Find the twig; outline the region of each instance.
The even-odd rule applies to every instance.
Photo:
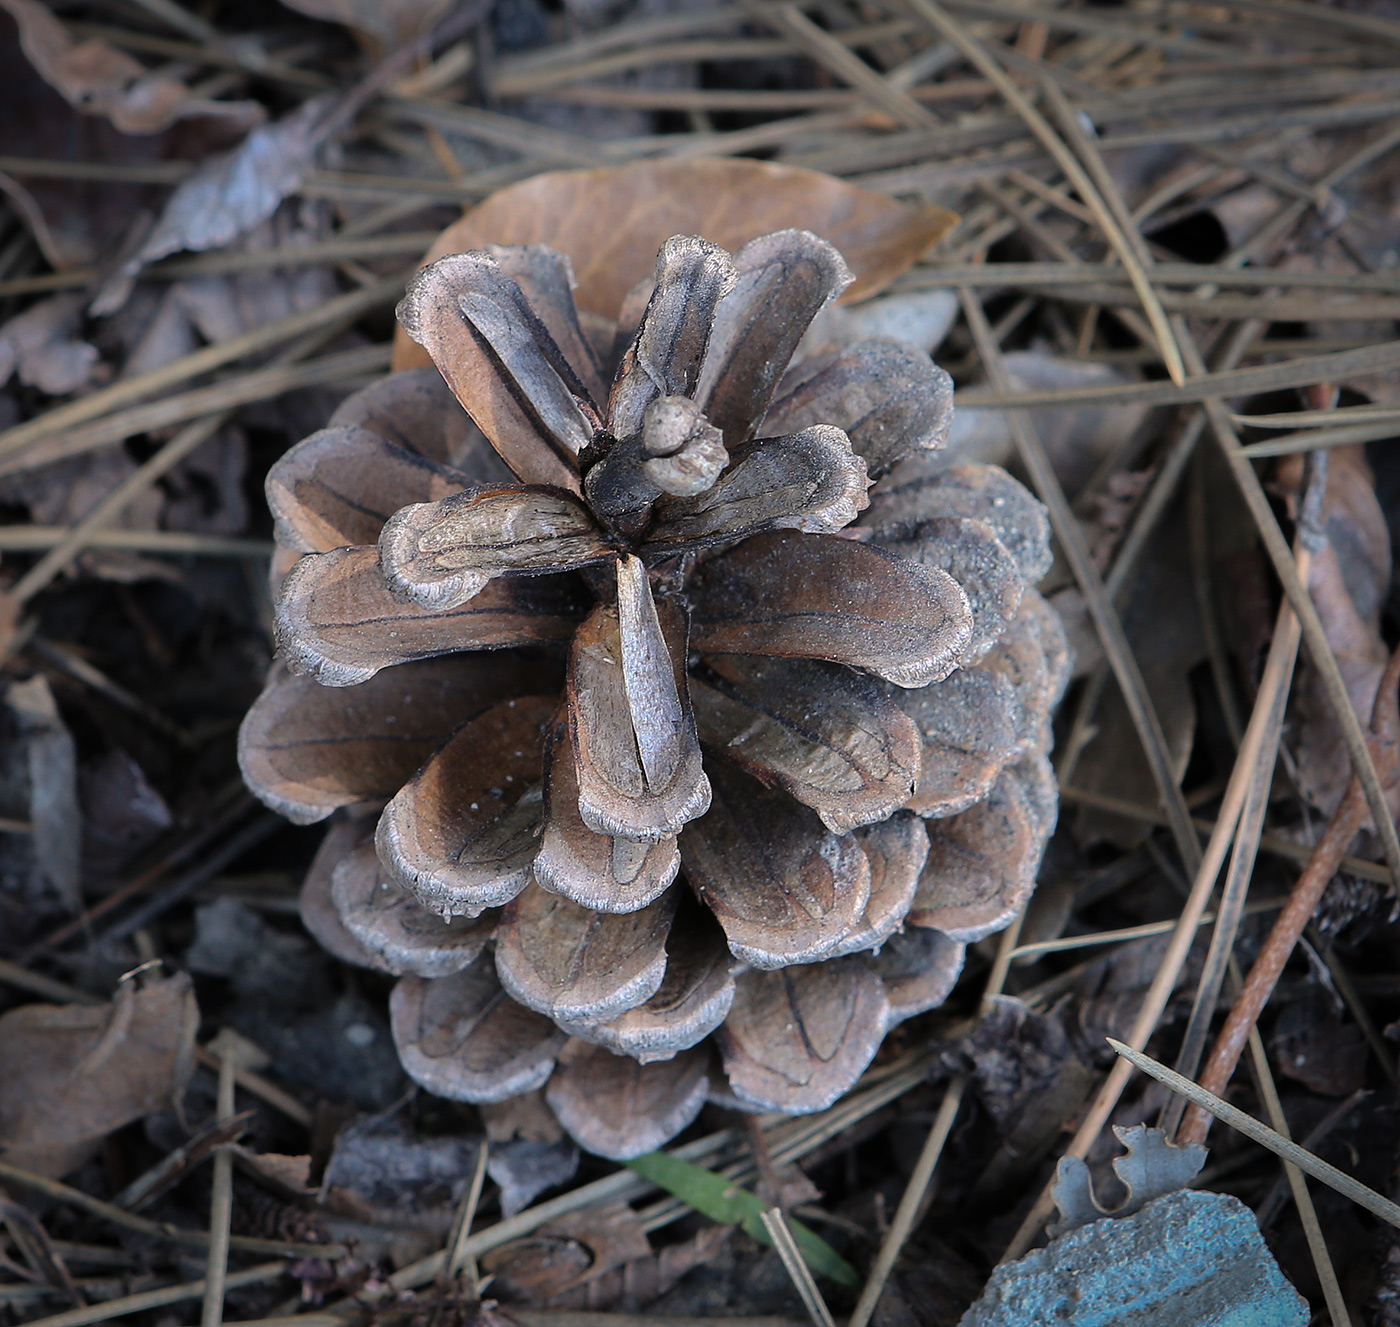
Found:
[[[201,1327],[222,1327],[232,1213],[232,1153],[225,1147],[215,1154],[210,1214],[210,1236],[201,1319]],[[235,1073],[237,1050],[232,1043],[218,1046],[219,1064],[216,1119],[222,1124],[228,1124],[235,1116]]]
[[[206,1281],[201,1279],[106,1301],[96,1305],[34,1320],[25,1327],[82,1327],[154,1308],[200,1298],[205,1294]],[[286,1272],[286,1262],[279,1261],[228,1274],[225,1284],[229,1290],[272,1280]]]
[[[1400,1228],[1400,1207],[1281,1135],[1261,1122],[1146,1055],[1112,1038],[1107,1038],[1108,1044],[1127,1063],[1186,1097],[1195,1109],[1207,1112],[1279,1156],[1290,1161],[1302,1171],[1354,1201],[1396,1228]]]

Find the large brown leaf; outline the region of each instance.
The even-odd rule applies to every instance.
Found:
[[[246,783],[267,806],[300,825],[321,820],[341,806],[389,799],[459,725],[501,700],[558,686],[559,672],[551,663],[502,654],[477,654],[401,665],[352,688],[330,688],[274,667],[263,692],[245,718],[239,734],[239,762]]]
[[[709,761],[714,798],[707,814],[688,827],[680,842],[687,877],[723,926],[732,952],[753,967],[770,968],[822,958],[853,929],[863,915],[870,896],[871,867],[853,835],[835,836],[823,826],[814,813],[784,793],[764,787],[720,757]]]
[[[732,961],[723,932],[710,913],[689,896],[683,896],[666,940],[666,971],[661,985],[650,999],[611,1022],[569,1027],[573,1035],[645,1064],[666,1058],[698,1044],[724,1021],[733,1002],[734,982],[730,972]]]
[[[921,686],[949,675],[971,635],[971,615],[964,593],[946,573],[901,559],[877,547],[834,536],[779,530],[758,534],[700,566],[691,581],[693,647],[703,652],[755,654],[826,659],[863,670],[905,687]]]
[[[578,282],[576,297],[580,309],[609,318],[616,317],[629,291],[651,274],[656,254],[672,235],[700,235],[732,253],[757,236],[788,227],[807,228],[836,246],[857,278],[845,296],[854,301],[877,293],[917,260],[957,222],[955,215],[935,206],[910,207],[818,172],[739,158],[679,160],[654,159],[616,167],[540,174],[493,195],[443,232],[427,254],[427,260],[492,244],[547,244],[569,256]],[[413,367],[428,362],[400,335],[395,348],[395,368]]]
[[[381,965],[395,975],[414,975],[426,978],[444,977],[469,966],[482,951],[494,932],[498,914],[489,911],[474,919],[440,916],[429,911],[384,873],[372,842],[367,842],[342,858],[331,875],[331,897],[342,925],[358,944],[381,961]]]
[[[349,545],[374,545],[386,520],[402,506],[433,501],[462,491],[470,482],[466,476],[391,442],[367,428],[340,425],[315,432],[285,453],[269,471],[264,489],[275,520],[276,539],[282,547],[304,552],[321,552]]]
[[[877,479],[910,452],[942,448],[952,421],[953,385],[947,373],[908,345],[893,340],[873,339],[806,358],[792,368],[779,384],[778,395],[761,423],[764,434],[784,434],[825,422],[845,430],[853,449],[865,460],[870,476]]]
[[[1038,832],[1040,826],[1019,778],[1009,770],[1003,772],[987,798],[950,819],[927,822],[931,850],[907,919],[911,925],[937,929],[956,939],[970,944],[1006,926],[1023,906],[1032,892],[1044,842]]]
[[[343,963],[388,972],[388,968],[381,956],[366,949],[345,927],[330,894],[334,869],[361,844],[372,844],[375,815],[350,814],[334,820],[323,837],[298,893],[298,915],[304,927],[323,949]]]
[[[877,681],[821,661],[734,655],[713,657],[704,675],[691,678],[691,692],[701,741],[720,750],[764,782],[776,784],[816,811],[828,828],[839,834],[884,818],[907,801],[919,775],[921,739],[917,727]]]
[[[189,975],[181,973],[138,989],[134,981],[122,983],[113,1002],[96,1005],[23,1004],[0,1017],[0,1148],[7,1163],[51,1177],[63,1176],[97,1153],[106,1135],[152,1112],[169,1109],[193,1073],[199,1013]]]
[[[887,1027],[943,1004],[951,993],[962,971],[966,946],[935,929],[909,928],[889,937],[877,955],[866,956],[865,962],[882,981],[889,1008]]]
[[[838,250],[808,230],[786,229],[756,237],[732,256],[737,279],[718,304],[695,398],[731,449],[747,440],[767,409],[780,378],[804,333],[819,311],[855,280]]]
[[[541,1087],[552,1072],[556,1055],[566,1039],[548,1019],[515,1003],[501,987],[490,955],[482,954],[468,969],[434,981],[405,976],[395,987],[390,999],[391,1028],[404,1071],[429,1091],[454,1101],[495,1102]]]
[[[577,770],[565,715],[554,727],[546,752],[545,824],[533,870],[538,885],[597,912],[630,913],[658,899],[675,878],[681,864],[675,836],[649,842],[617,838],[591,830],[579,816]]]
[[[543,735],[557,701],[553,697],[535,696],[502,702],[463,725],[452,738],[391,800],[379,820],[376,839],[380,857],[391,876],[413,892],[426,906],[442,914],[476,916],[487,908],[505,905],[528,884],[542,817],[541,777]]]
[[[870,897],[862,917],[850,933],[830,951],[829,958],[867,951],[879,946],[900,927],[912,904],[929,850],[928,835],[920,818],[908,812],[898,813],[879,823],[857,830],[855,835],[871,866]]]
[[[700,1049],[682,1052],[668,1060],[644,1065],[583,1041],[571,1040],[560,1053],[558,1067],[546,1090],[546,1100],[569,1133],[587,1150],[615,1160],[624,1160],[656,1150],[696,1119],[708,1093],[708,1054]]]
[[[653,996],[662,982],[666,964],[666,939],[676,906],[676,891],[672,891],[645,908],[628,914],[594,913],[564,898],[530,885],[505,908],[496,935],[496,964],[503,986],[518,1002],[562,1022],[609,1021]]]
[[[436,368],[430,365],[388,375],[346,398],[332,414],[327,427],[361,427],[427,459],[459,470],[475,483],[509,483],[515,476],[464,410]]]
[[[757,1109],[807,1113],[824,1109],[851,1087],[873,1058],[885,1032],[888,1006],[880,981],[859,957],[848,957],[824,963],[739,975],[732,1011],[717,1035],[731,1089],[740,1100]]]
[[[442,258],[417,273],[397,311],[402,327],[426,350],[466,410],[521,481],[578,490],[576,458],[592,439],[594,424],[579,401],[584,392],[543,323],[530,308],[521,289],[486,252],[468,252]]]
[[[289,667],[312,674],[325,687],[359,686],[385,668],[443,654],[568,641],[588,604],[582,585],[571,576],[503,577],[492,581],[463,605],[436,609],[422,607],[392,595],[382,575],[378,550],[372,546],[343,548],[302,558],[285,576],[276,606],[278,644]]]
[[[587,508],[568,492],[541,486],[505,485],[475,487],[442,500],[400,508],[386,524],[379,538],[379,560],[388,585],[396,593],[426,608],[440,610],[460,606],[477,594],[492,578],[510,573],[535,575],[574,569],[608,558],[612,552]]]
[[[773,526],[809,531],[836,531],[851,523],[866,504],[867,478],[864,463],[852,450],[842,430],[821,425],[782,437],[764,439],[755,444],[707,490],[693,497],[664,497],[655,505],[656,525],[647,534],[648,549],[694,546],[730,541]]]
[[[638,558],[619,559],[617,605],[599,604],[575,635],[570,661],[567,693],[570,740],[575,756],[581,818],[594,832],[653,842],[675,836],[684,824],[703,813],[709,802],[709,787],[702,765],[684,671],[687,653],[686,624],[682,611],[670,600],[654,603],[647,574]]]

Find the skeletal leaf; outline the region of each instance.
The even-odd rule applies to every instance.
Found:
[[[579,815],[597,833],[648,841],[673,837],[709,804],[709,786],[703,769],[685,682],[686,624],[680,609],[670,600],[655,604],[641,560],[628,557],[618,561],[618,605],[599,604],[576,633],[571,654],[567,693],[569,722],[579,790]]]
[[[573,1035],[644,1063],[665,1059],[700,1042],[722,1023],[732,1004],[735,984],[729,970],[732,962],[723,932],[709,913],[684,894],[666,939],[666,971],[661,985],[648,1000],[610,1022],[569,1027]]]
[[[611,429],[618,439],[627,439],[642,430],[646,407],[658,397],[689,397],[694,394],[711,334],[711,323],[717,303],[734,284],[736,273],[729,254],[710,242],[691,235],[673,235],[661,245],[656,264],[654,288],[639,327],[637,337],[623,359],[609,403],[608,417]]]
[[[764,969],[823,958],[859,921],[869,900],[871,869],[854,836],[838,836],[823,829],[815,814],[782,793],[762,786],[722,758],[709,762],[714,795],[710,810],[686,830],[680,845],[687,878],[723,926],[732,952],[746,963]]]
[[[390,374],[346,398],[331,416],[327,428],[363,428],[430,461],[459,470],[475,483],[497,484],[513,482],[515,476],[462,407],[436,367],[429,366]]]
[[[855,280],[840,251],[808,230],[789,229],[762,235],[746,244],[732,256],[737,279],[718,304],[695,397],[731,449],[748,438],[767,409],[779,379],[809,323],[821,309]]]
[[[488,252],[471,252],[440,259],[417,273],[397,311],[407,335],[423,345],[461,403],[522,482],[578,490],[575,458],[591,440],[593,427],[579,400],[585,389],[568,368],[564,356],[518,286]]]
[[[391,992],[390,1011],[393,1037],[406,1073],[433,1093],[455,1101],[496,1102],[541,1087],[552,1072],[556,1056],[565,1039],[549,1020],[511,1000],[501,987],[490,955],[481,954],[471,966],[450,976],[432,980],[403,977]]]
[[[693,497],[664,497],[655,505],[656,526],[648,535],[648,546],[663,548],[724,542],[773,526],[809,531],[836,531],[849,524],[865,506],[867,481],[864,463],[853,451],[841,429],[816,426],[788,436],[759,440],[708,489]]]
[[[770,972],[747,972],[737,978],[734,1006],[717,1036],[731,1090],[742,1100],[757,1109],[804,1113],[825,1109],[853,1085],[872,1059],[884,1035],[889,1006],[880,981],[857,956]]]
[[[545,1223],[529,1235],[488,1251],[481,1261],[482,1271],[490,1277],[494,1295],[512,1303],[546,1304],[556,1306],[572,1292],[585,1292],[599,1286],[599,1279],[610,1272],[651,1255],[652,1250],[637,1212],[626,1203],[617,1202],[570,1213]]]
[[[889,1006],[887,1025],[891,1026],[942,1004],[951,993],[962,971],[966,946],[937,930],[915,927],[909,927],[890,936],[875,955],[866,955],[864,961],[881,980]]]
[[[1050,528],[1045,508],[1025,487],[998,466],[982,465],[947,466],[940,456],[918,452],[902,461],[870,492],[870,506],[857,523],[864,527],[884,530],[896,537],[901,530],[911,531],[925,520],[958,516],[986,523],[1015,559],[1023,582],[1033,586],[1047,573],[1051,565]]]
[[[683,1051],[668,1060],[644,1064],[574,1038],[561,1051],[557,1068],[546,1089],[546,1099],[565,1128],[584,1148],[614,1160],[624,1160],[654,1151],[696,1119],[708,1093],[708,1054],[702,1049]]]
[[[677,902],[673,890],[643,909],[625,914],[595,913],[531,884],[506,907],[496,933],[496,964],[503,986],[516,1001],[562,1022],[608,1021],[648,1000],[661,985],[666,965],[666,939]]]
[[[582,586],[568,576],[504,577],[491,581],[463,605],[432,609],[395,597],[384,581],[378,551],[371,546],[342,548],[301,558],[284,578],[277,603],[276,622],[279,647],[290,668],[312,674],[323,686],[344,687],[362,684],[386,667],[465,650],[477,651],[567,641],[587,605]]]
[[[989,667],[981,665],[957,670],[941,681],[898,695],[899,702],[922,734],[922,760],[919,779],[907,807],[928,818],[943,818],[967,809],[986,795],[1005,766],[1017,758],[1026,739],[1029,724],[1012,681]]]
[[[909,453],[943,448],[952,418],[952,380],[927,356],[892,340],[872,339],[802,360],[785,375],[761,426],[765,434],[783,434],[823,423],[837,426],[847,432],[853,450],[862,457],[872,478],[880,477]]]
[[[617,838],[591,830],[579,816],[577,770],[566,717],[553,728],[546,753],[545,820],[538,853],[533,866],[534,878],[541,887],[597,912],[632,912],[655,901],[674,880],[681,862],[675,836],[650,842]]]
[[[457,607],[470,600],[493,578],[507,573],[540,574],[580,568],[612,555],[589,511],[567,492],[540,486],[477,486],[439,501],[412,505],[394,512],[378,538],[380,564],[390,590],[425,608],[440,610]]]
[[[758,534],[700,566],[692,579],[692,646],[699,651],[818,658],[848,665],[906,687],[922,686],[949,675],[971,636],[971,615],[965,594],[945,572],[907,562],[876,547],[833,536],[780,530]]]
[[[882,819],[907,801],[919,776],[920,736],[915,724],[875,680],[820,661],[734,655],[713,657],[704,676],[691,678],[691,691],[700,737],[707,745],[718,748],[760,780],[776,784],[817,812],[826,826],[837,834]]]
[[[931,849],[908,920],[909,924],[941,930],[954,939],[971,943],[1005,926],[1024,904],[1033,888],[1043,843],[1038,836],[1027,796],[1018,777],[1005,770],[986,799],[950,818],[927,822]]]
[[[1061,1157],[1051,1193],[1061,1216],[1047,1228],[1052,1239],[1104,1217],[1126,1217],[1142,1209],[1149,1201],[1189,1186],[1206,1161],[1207,1149],[1198,1143],[1180,1147],[1168,1141],[1162,1130],[1141,1125],[1113,1127],[1113,1132],[1128,1151],[1112,1161],[1112,1168],[1128,1192],[1122,1204],[1113,1210],[1102,1207],[1094,1194],[1088,1168],[1079,1157]]]
[[[927,833],[920,818],[908,813],[896,813],[884,821],[856,830],[855,835],[871,866],[871,890],[864,914],[852,930],[829,952],[829,958],[867,951],[879,946],[899,928],[912,904],[929,850]]]
[[[388,972],[388,968],[382,956],[367,949],[347,930],[331,897],[331,884],[335,867],[360,845],[373,843],[374,816],[355,815],[340,818],[332,822],[318,848],[298,895],[298,914],[303,926],[324,950],[343,963]]]
[[[1025,586],[1015,559],[985,523],[961,517],[938,517],[921,523],[905,538],[877,527],[872,539],[886,549],[912,561],[947,572],[964,590],[972,615],[972,632],[959,660],[964,666],[978,661],[993,646],[1018,610]]]
[[[497,915],[488,912],[477,918],[442,917],[427,910],[395,882],[385,877],[371,841],[350,852],[335,866],[331,879],[331,897],[342,925],[361,947],[382,960],[382,965],[396,975],[414,975],[426,978],[445,977],[470,965],[482,951],[496,927]]]
[[[541,778],[543,731],[555,706],[552,698],[536,696],[502,702],[471,720],[391,799],[380,819],[375,842],[387,871],[433,911],[472,916],[510,901],[528,884],[542,817]]]
[[[443,742],[444,735],[496,703],[519,694],[546,690],[557,683],[558,673],[551,665],[502,655],[480,654],[463,657],[403,664],[353,688],[329,688],[274,667],[263,692],[245,718],[239,734],[239,761],[246,783],[266,805],[299,825],[323,819],[339,807],[389,799]]]
[[[276,536],[280,546],[305,552],[321,552],[349,545],[374,545],[386,520],[402,506],[436,501],[469,487],[468,477],[402,447],[363,427],[344,426],[319,430],[290,449],[270,469],[266,483],[267,502],[276,522]]]

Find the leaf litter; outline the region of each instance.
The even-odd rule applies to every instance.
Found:
[[[1230,1098],[1379,1192],[1393,1185],[1394,1150],[1395,890],[1384,882],[1389,826],[1359,784],[1335,704],[1346,696],[1365,730],[1397,632],[1395,443],[1383,419],[1358,443],[1330,407],[1394,402],[1396,369],[1324,358],[1394,342],[1396,108],[1384,99],[1400,40],[1390,14],[1329,5],[1283,20],[1251,9],[942,8],[925,0],[804,7],[795,21],[719,6],[476,4],[454,30],[447,4],[105,9],[7,2],[0,298],[0,461],[7,461],[0,570],[8,585],[98,510],[55,576],[7,605],[0,853],[5,1221],[0,1297],[19,1322],[106,1300],[85,1322],[154,1311],[138,1296],[153,1286],[192,1321],[203,1252],[159,1230],[208,1231],[213,1152],[196,1147],[134,1224],[119,1195],[217,1122],[215,1032],[234,1026],[265,1053],[236,1074],[237,1109],[251,1112],[232,1174],[230,1281],[212,1322],[366,1305],[376,1317],[498,1319],[508,1305],[665,1316],[802,1316],[804,1303],[746,1204],[774,1198],[861,1282],[889,1255],[863,1322],[934,1327],[965,1321],[1030,1322],[1025,1305],[990,1318],[983,1287],[1008,1285],[1061,1198],[1088,1221],[1032,1255],[1043,1288],[1079,1266],[1106,1302],[1202,1231],[1201,1294],[1295,1307],[1258,1242],[1253,1207],[1284,1275],[1321,1312],[1385,1315],[1400,1295],[1396,1237],[1324,1186],[1299,1201],[1267,1152],[1219,1128],[1202,1171],[1153,1180],[1162,1090],[1114,1074],[1104,1035],[1130,1040],[1148,1002],[1147,1050],[1168,1064],[1177,1053],[1210,938],[1136,936],[1135,928],[1174,927],[1198,872],[1192,846],[1163,828],[1172,806],[1229,839],[1226,786],[1279,615],[1281,535],[1317,605],[1289,693],[1235,954],[1247,983],[1231,1037],[1261,1033],[1252,1079],[1236,1074]],[[899,1025],[851,1094],[813,1116],[746,1119],[718,1089],[647,1182],[577,1150],[554,1116],[562,1090],[477,1107],[407,1087],[392,1049],[383,962],[342,926],[330,883],[299,907],[335,963],[302,935],[297,897],[322,831],[261,823],[239,789],[234,734],[270,659],[269,517],[255,497],[269,466],[379,370],[315,377],[315,357],[387,342],[387,310],[420,257],[493,244],[551,244],[569,257],[586,338],[628,305],[640,316],[657,247],[673,233],[699,233],[729,250],[784,225],[813,230],[840,248],[858,281],[803,342],[802,357],[875,334],[938,361],[971,396],[955,413],[947,461],[1018,465],[1027,419],[1084,534],[1099,586],[1059,560],[1039,587],[1063,614],[1079,658],[1054,734],[1062,813],[1021,938],[973,940],[944,1004]],[[1269,394],[1229,397],[1227,419],[1196,404],[1148,405],[1166,372],[1163,322],[1214,373],[1274,365]],[[365,790],[316,754],[310,717],[281,766],[328,809],[390,795],[432,749],[425,730]],[[117,425],[81,455],[44,450],[77,425],[210,381],[237,403],[174,426]],[[1092,625],[1106,584],[1158,721],[1173,787],[1158,786],[1117,656]],[[180,465],[100,508],[154,453],[195,425],[209,430]],[[1049,78],[1093,137],[1074,132],[1044,91],[1035,125],[1002,94]],[[244,404],[237,386],[280,353],[295,356],[276,396]],[[1228,461],[1236,443],[1255,444],[1263,508]],[[1303,509],[1318,443],[1329,448],[1309,548]],[[1387,720],[1380,712],[1371,757],[1395,812]],[[327,115],[334,86],[370,88],[347,116]],[[818,1291],[840,1315],[856,1294],[823,1275]],[[1321,411],[1316,420],[1252,429],[1250,416]],[[1312,853],[1295,919],[1269,935]],[[478,1154],[488,1181],[457,1237]],[[973,291],[987,327],[958,316],[958,290]],[[1085,172],[1068,183],[1046,127]],[[887,942],[887,986],[914,960]],[[1110,1196],[1135,1166],[1134,1213]],[[1014,406],[1026,392],[1060,394],[1055,408]],[[795,1164],[818,1186],[771,1182]],[[1107,1120],[1133,1147],[1116,1159]],[[455,1237],[452,1281],[437,1266]],[[286,715],[313,699],[288,688]]]

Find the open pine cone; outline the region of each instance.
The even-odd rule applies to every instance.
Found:
[[[337,956],[401,976],[391,1001],[393,1032],[408,1074],[443,1097],[485,1103],[541,1087],[564,1127],[587,1149],[618,1158],[653,1150],[687,1125],[710,1094],[752,1110],[824,1109],[857,1079],[894,1023],[943,1002],[958,977],[966,944],[1005,926],[1025,903],[1057,812],[1048,723],[1068,667],[1059,621],[1032,587],[1049,565],[1043,508],[1003,470],[937,459],[951,416],[951,382],[928,358],[889,340],[823,347],[788,367],[812,319],[851,279],[839,252],[810,232],[788,230],[758,238],[733,255],[695,237],[668,240],[650,282],[627,299],[616,330],[576,316],[568,259],[540,245],[447,256],[418,274],[398,315],[438,368],[398,373],[358,394],[274,467],[267,484],[283,558],[277,622],[283,659],[243,726],[240,754],[247,782],[268,805],[303,824],[347,810],[328,835],[302,895],[306,923]],[[728,1083],[712,1075],[711,1033]]]

